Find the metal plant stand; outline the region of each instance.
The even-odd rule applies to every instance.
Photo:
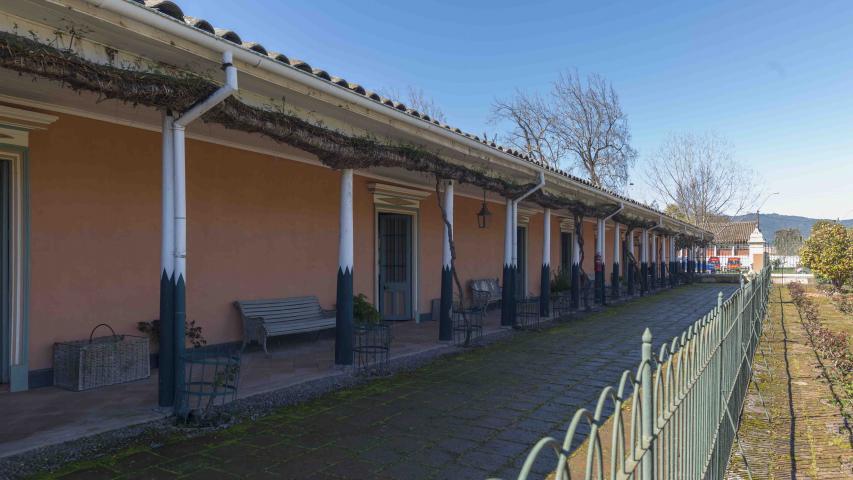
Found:
[[[353,336],[353,352],[356,374],[378,376],[390,374],[390,349],[392,337],[391,332],[391,325],[388,321],[378,323],[362,323],[354,325]]]
[[[567,320],[571,313],[571,295],[567,292],[559,292],[561,293],[552,294],[551,298],[552,300],[552,305],[551,310],[553,313],[555,319],[560,320]]]
[[[455,345],[465,347],[474,345],[481,339],[483,331],[484,308],[474,307],[465,309],[455,304],[452,312],[453,334],[453,341]]]
[[[517,306],[517,313],[518,325],[521,329],[528,330],[538,330],[540,326],[541,315],[540,317],[539,297],[527,297],[525,298],[520,298],[516,300]]]
[[[179,414],[186,421],[211,421],[214,408],[224,405],[236,399],[238,389],[241,363],[241,350],[239,345],[224,345],[221,346],[194,348],[187,351],[182,357],[185,373],[183,381],[180,385]]]

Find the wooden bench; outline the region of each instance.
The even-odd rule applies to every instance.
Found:
[[[472,298],[475,296],[473,292],[488,292],[488,300],[487,304],[490,304],[500,302],[502,298],[502,290],[496,278],[490,278],[488,279],[473,279],[469,281],[469,287],[472,292]]]
[[[265,299],[245,301],[235,301],[234,303],[240,313],[244,325],[243,344],[243,350],[252,341],[257,342],[263,346],[264,352],[268,354],[267,345],[267,338],[271,337],[310,332],[317,332],[336,327],[335,311],[321,309],[318,299],[314,296],[279,299]]]

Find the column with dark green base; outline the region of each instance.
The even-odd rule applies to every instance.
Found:
[[[452,340],[452,272],[450,266],[443,266],[441,272],[440,308],[441,308],[439,323],[439,341],[448,341]]]
[[[640,249],[641,247],[640,258],[640,296],[645,295],[648,291],[648,245],[649,233],[647,229],[643,229],[641,232],[641,242]]]
[[[670,261],[670,263],[669,270],[670,268],[669,282],[670,286],[674,288],[677,284],[677,262],[673,261]]]
[[[634,261],[629,260],[626,274],[627,288],[627,293],[629,297],[635,295],[635,269],[636,267]]]
[[[550,315],[550,276],[551,238],[551,210],[545,207],[543,218],[543,240],[542,265],[540,281],[540,316],[548,318]]]
[[[653,262],[649,264],[649,275],[650,279],[649,284],[649,290],[657,288],[657,277],[656,264]]]
[[[600,304],[605,304],[605,280],[603,268],[603,264],[599,255],[595,262],[594,283],[595,281],[595,301]]]
[[[667,272],[666,262],[662,261],[659,266],[660,272],[659,281],[659,285],[664,288],[667,284],[667,278],[668,270]]]
[[[174,301],[174,277],[163,270],[160,283],[160,294],[159,343],[158,366],[159,371],[158,380],[158,404],[162,407],[172,406],[174,402],[175,387],[174,376],[175,371],[174,358],[174,339],[173,341],[175,308]]]
[[[575,310],[579,309],[580,303],[580,267],[577,263],[573,263],[571,269],[570,301],[570,307]]]
[[[341,173],[341,191],[339,219],[339,268],[337,273],[336,319],[335,342],[335,364],[342,366],[352,365],[353,361],[352,341],[353,329],[353,268],[354,264],[353,215],[353,169],[343,169]]]
[[[175,413],[179,416],[184,416],[187,411],[187,406],[183,405],[184,395],[185,371],[184,367],[185,349],[186,302],[186,283],[183,274],[176,271],[177,278],[174,287],[174,321],[173,325],[174,365],[173,375],[175,387],[175,395],[174,399]]]
[[[503,279],[501,311],[501,325],[507,327],[512,326],[513,322],[511,313],[512,307],[512,300],[514,297],[514,283],[512,277],[512,267],[506,263],[503,268],[502,281]]]
[[[519,270],[517,265],[513,265],[511,272],[511,276],[512,286],[509,297],[510,303],[509,313],[512,327],[517,327],[517,301],[516,288],[518,280]]]
[[[620,225],[615,222],[614,229],[613,256],[613,260],[611,278],[611,294],[612,298],[618,298],[620,295],[620,271],[621,247],[621,240]]]
[[[353,362],[352,341],[353,327],[353,273],[351,268],[339,268],[337,275],[336,318],[335,343],[335,365],[351,365]]]
[[[452,319],[453,297],[452,267],[453,269],[451,242],[453,235],[454,209],[454,186],[452,181],[446,183],[444,192],[443,213],[444,222],[443,237],[443,250],[440,291],[440,306],[441,310],[439,318],[439,341],[452,341]]]
[[[580,289],[581,285],[580,272],[580,257],[581,247],[580,242],[581,228],[579,220],[576,217],[575,222],[575,230],[573,235],[572,254],[571,276],[570,295],[570,308],[576,310],[580,308]]]
[[[161,192],[162,196],[161,225],[161,264],[159,318],[158,399],[158,405],[162,407],[173,406],[176,387],[174,377],[175,371],[174,348],[174,320],[175,308],[174,301],[175,231],[174,188],[175,177],[174,164],[174,143],[173,118],[170,112],[163,114],[162,135],[162,183]]]
[[[513,306],[515,295],[515,284],[513,264],[513,242],[515,231],[514,201],[507,197],[506,202],[505,241],[503,272],[502,300],[501,307],[501,326],[506,327],[511,327],[514,323]]]
[[[544,263],[541,270],[540,287],[540,316],[548,318],[550,315],[550,265]]]
[[[612,268],[611,279],[611,294],[612,298],[619,298],[620,294],[620,270],[619,263],[614,263]]]

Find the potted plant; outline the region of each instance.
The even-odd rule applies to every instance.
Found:
[[[353,317],[354,321],[353,334],[353,352],[355,366],[358,372],[370,374],[387,374],[390,358],[390,347],[391,339],[390,324],[382,320],[379,312],[363,293],[353,297]]]
[[[570,289],[571,279],[570,273],[565,269],[559,266],[552,276],[550,288],[552,294],[558,295],[567,291]]]

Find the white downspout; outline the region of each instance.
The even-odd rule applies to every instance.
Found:
[[[527,197],[533,193],[541,189],[545,183],[544,171],[540,171],[540,178],[538,184],[517,198],[512,201],[512,250],[513,266],[517,266],[517,229],[518,223],[517,216],[518,204]]]
[[[609,215],[603,218],[598,226],[598,232],[599,238],[597,246],[597,250],[600,250],[601,261],[604,269],[606,252],[605,251],[606,241],[605,237],[606,231],[606,222],[612,218],[624,209],[624,202],[620,202],[618,209]],[[614,244],[618,243],[619,230],[617,224],[615,229]],[[617,249],[614,247],[614,262],[618,263],[618,261],[615,257],[618,253]],[[607,273],[606,268],[603,272],[606,278]]]
[[[208,97],[193,106],[173,121],[172,126],[173,135],[174,201],[174,286],[175,290],[174,301],[173,347],[174,363],[174,376],[176,395],[181,395],[185,372],[182,358],[185,350],[187,244],[186,189],[185,134],[186,126],[237,91],[237,72],[232,62],[232,55],[229,50],[222,53],[222,61],[225,72],[225,84]],[[176,397],[174,404],[176,414],[183,414],[188,406],[184,405],[180,398]]]
[[[174,202],[175,218],[175,273],[176,279],[182,275],[186,282],[186,257],[187,253],[186,234],[186,201],[185,130],[189,123],[197,119],[212,108],[223,101],[237,91],[237,71],[232,62],[232,54],[229,50],[222,53],[222,62],[225,73],[225,84],[218,89],[206,99],[199,102],[175,119],[173,123],[174,173],[174,186],[175,198]]]

